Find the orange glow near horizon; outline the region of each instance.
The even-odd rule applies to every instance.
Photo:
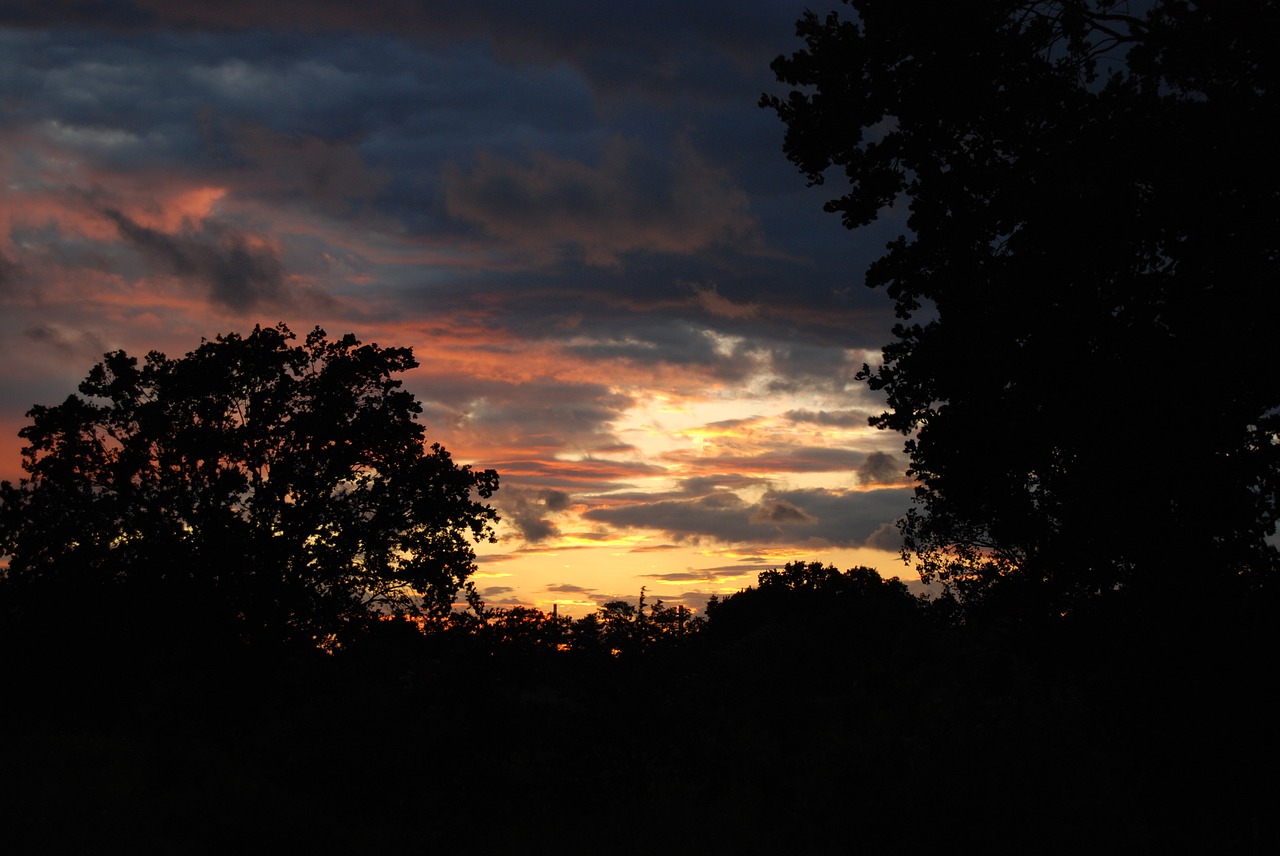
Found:
[[[855,482],[850,455],[886,438],[866,427],[817,429],[789,420],[790,411],[830,409],[830,402],[804,399],[776,400],[742,391],[731,397],[716,389],[697,391],[696,377],[684,377],[683,391],[637,384],[629,387],[611,375],[613,393],[630,402],[607,427],[612,443],[590,452],[564,448],[562,438],[521,434],[515,425],[484,427],[467,414],[468,404],[460,401],[457,421],[439,424],[428,417],[428,437],[449,449],[459,463],[496,468],[508,492],[556,490],[573,494],[574,502],[543,512],[543,519],[556,528],[543,542],[528,542],[508,519],[500,525],[500,543],[480,545],[477,587],[496,591],[486,598],[492,605],[523,604],[549,611],[552,605],[575,612],[614,598],[632,599],[644,584],[652,597],[696,607],[712,594],[725,596],[754,583],[758,572],[795,560],[828,562],[843,568],[866,563],[889,575],[916,578],[892,552],[865,548],[720,542],[708,537],[685,541],[655,529],[606,527],[582,517],[588,511],[642,506],[656,497],[674,493],[686,479],[733,476],[715,494],[752,506],[769,490],[821,488],[834,495],[871,489]],[[551,343],[509,343],[522,358],[476,350],[488,333],[480,328],[452,330],[452,341],[435,340],[425,353],[409,338],[424,366],[405,376],[407,389],[428,388],[434,379],[483,378],[514,385],[553,378],[590,379],[590,368]],[[18,423],[5,425],[4,478],[20,478]],[[419,329],[407,324],[375,328],[360,335],[365,341],[396,342],[398,333]],[[140,314],[139,339],[166,323],[153,308]],[[98,293],[95,299],[123,307],[132,305],[123,296]],[[215,193],[193,198],[192,211],[216,201]],[[170,299],[168,309],[181,312],[198,304]],[[330,322],[321,324],[335,333],[343,328]],[[81,379],[88,366],[80,366],[74,376]],[[501,489],[496,498],[500,510],[505,496]]]
[[[846,381],[873,354],[844,347],[829,329],[859,320],[853,305],[830,300],[824,309],[770,296],[753,285],[753,270],[766,262],[796,261],[806,279],[816,270],[762,233],[738,181],[681,138],[669,166],[738,213],[691,223],[678,205],[665,220],[652,218],[647,188],[632,199],[635,221],[596,222],[568,210],[554,224],[488,209],[485,196],[468,197],[469,220],[405,209],[388,166],[363,152],[356,137],[326,138],[315,127],[285,132],[254,117],[181,114],[198,156],[219,133],[216,164],[170,152],[169,125],[146,129],[58,116],[0,131],[0,287],[5,412],[0,415],[0,479],[21,479],[22,412],[63,400],[108,350],[182,356],[217,335],[285,322],[301,338],[314,327],[384,346],[411,347],[421,366],[401,379],[422,402],[428,439],[449,449],[457,463],[498,470],[501,543],[480,545],[477,583],[492,589],[491,602],[575,609],[636,594],[644,584],[655,598],[693,606],[753,583],[758,572],[794,560],[876,564],[891,574],[899,566],[894,553],[847,546],[875,530],[861,517],[856,538],[833,528],[845,509],[810,513],[797,505],[806,495],[827,510],[887,483],[862,483],[856,470],[871,452],[896,452],[898,441],[865,427],[866,396]],[[538,170],[496,154],[490,166],[513,181],[571,179],[583,193],[602,178],[624,196],[642,161],[616,133],[595,165],[564,154],[541,154]],[[447,158],[416,175],[424,189],[434,180],[470,182],[476,175]],[[208,63],[187,69],[196,83],[229,86]],[[149,139],[163,156],[145,157]],[[811,341],[805,326],[828,331]],[[673,266],[698,261],[688,273]]]

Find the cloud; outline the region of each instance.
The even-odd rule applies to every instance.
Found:
[[[715,473],[735,472],[741,474],[848,472],[858,466],[863,460],[862,454],[853,450],[837,448],[796,446],[755,454],[727,454],[711,455],[700,452],[679,451],[662,455],[661,460],[691,474],[709,475]]]
[[[767,484],[767,479],[761,476],[738,473],[730,473],[726,472],[700,476],[694,476],[681,479],[679,483],[679,492],[687,495],[698,496],[722,489],[738,489]]]
[[[636,314],[617,319],[590,318],[564,342],[564,353],[587,360],[613,362],[620,369],[630,369],[630,377],[643,381],[684,382],[694,388],[705,387],[708,382],[736,383],[767,370],[768,366],[761,354],[745,346],[745,340],[725,337],[707,325],[671,318],[679,312],[670,300],[664,307],[653,293],[655,286],[650,284],[647,302],[658,305],[638,305]],[[650,318],[641,313],[663,311],[665,318]],[[643,290],[645,286],[639,283],[619,287]],[[654,377],[660,371],[666,377]]]
[[[691,286],[697,301],[709,314],[734,319],[753,318],[760,313],[761,307],[754,303],[738,303],[720,295],[717,288],[714,284],[705,286],[695,284]]]
[[[764,503],[753,513],[750,519],[752,523],[777,524],[781,525],[804,524],[812,524],[818,521],[793,504],[780,499],[775,499]]]
[[[283,134],[262,126],[242,126],[237,135],[239,151],[252,162],[258,180],[245,190],[261,195],[300,195],[306,202],[331,215],[341,215],[368,205],[389,182],[390,176],[385,170],[371,171],[355,147],[345,140],[334,140],[301,133]]]
[[[23,276],[23,270],[21,266],[11,260],[4,252],[0,250],[0,299],[18,295],[22,286]]]
[[[718,243],[756,241],[754,222],[748,212],[748,198],[726,171],[703,158],[686,142],[680,142],[666,159],[639,141],[616,136],[607,143],[598,162],[592,165],[546,152],[535,152],[525,164],[482,152],[469,172],[455,164],[446,169],[442,182],[449,216],[472,224],[533,257],[549,261],[575,252],[589,265],[614,266],[624,254],[642,251],[688,255]]]
[[[864,546],[881,527],[899,517],[911,501],[912,490],[887,488],[867,491],[843,491],[814,489],[771,492],[752,504],[729,492],[719,492],[689,500],[663,499],[587,509],[583,518],[620,529],[657,529],[678,543],[699,543],[703,538],[733,544],[787,544],[850,547]]]
[[[601,383],[556,379],[558,366],[540,366],[536,355],[518,353],[464,353],[462,342],[435,354],[426,349],[416,350],[424,365],[412,380],[414,392],[423,399],[436,422],[446,422],[457,443],[487,447],[490,456],[504,460],[508,465],[537,462],[541,471],[563,477],[577,467],[566,459],[574,458],[586,469],[608,465],[591,462],[597,452],[626,447],[613,432],[612,425],[635,402],[631,395]]]
[[[523,559],[538,551],[645,550],[673,584],[739,573],[690,571],[672,552],[696,540],[732,542],[765,564],[791,548],[869,539],[902,512],[884,491],[787,491],[785,482],[849,484],[869,450],[823,428],[860,428],[881,402],[849,385],[853,373],[890,334],[892,302],[856,285],[863,267],[904,226],[887,220],[852,241],[779,153],[783,128],[754,99],[772,81],[767,61],[784,49],[797,12],[770,0],[534,5],[508,0],[455,4],[328,0],[262,2],[16,0],[0,3],[0,275],[0,326],[7,333],[0,419],[13,425],[32,401],[60,400],[105,349],[184,351],[205,336],[284,318],[296,328],[356,329],[364,340],[413,345],[423,364],[405,382],[424,402],[427,429],[462,461],[499,470],[504,484],[494,503],[525,546],[477,561],[517,577],[484,592],[491,600],[529,591]],[[632,548],[604,519],[578,521],[578,508],[617,515],[622,528],[664,527],[671,537]],[[807,407],[757,422],[723,417]],[[706,454],[664,454],[695,444]],[[680,431],[696,418],[709,432]]]
[[[903,546],[901,533],[896,522],[886,522],[878,528],[867,538],[865,546],[876,549],[894,552],[900,552]]]
[[[276,253],[272,247],[248,234],[211,219],[202,220],[198,225],[188,222],[181,231],[171,234],[142,225],[119,210],[107,207],[100,212],[116,225],[122,238],[157,268],[168,274],[201,282],[207,287],[209,299],[234,310],[250,309],[262,303],[279,303],[286,297],[284,272]]]
[[[857,468],[857,474],[860,485],[883,485],[900,483],[905,480],[905,468],[895,456],[880,451],[876,451],[869,454]]]
[[[100,338],[91,332],[83,332],[73,335],[60,326],[48,323],[40,323],[28,327],[22,331],[23,338],[37,346],[50,348],[65,356],[83,357],[87,359],[96,359],[109,350]]]
[[[548,517],[552,514],[564,511],[569,507],[570,495],[562,491],[547,488],[531,489],[515,485],[505,485],[496,500],[504,521],[515,528],[521,537],[528,543],[537,543],[559,536],[560,530],[556,523]]]
[[[657,579],[666,582],[714,582],[724,579],[732,579],[751,573],[757,573],[761,568],[752,564],[751,566],[739,566],[671,572],[639,575],[643,578]]]
[[[784,418],[794,423],[802,423],[813,424],[828,427],[855,428],[867,426],[871,414],[864,410],[815,411],[798,409],[785,412]]]
[[[585,587],[573,584],[550,584],[544,590],[548,592],[565,593],[589,593],[595,590],[594,588]]]
[[[808,388],[825,388],[834,393],[844,392],[849,386],[856,371],[848,352],[833,345],[810,337],[791,337],[786,341],[781,341],[770,347],[770,365],[776,379],[771,383],[771,390],[779,393],[799,391]]]
[[[401,0],[368,0],[356,7],[346,0],[222,0],[216,4],[197,0],[139,0],[87,3],[76,0],[9,0],[0,6],[0,18],[5,24],[33,27],[66,26],[141,33],[163,30],[225,32],[275,30],[301,32],[314,37],[333,31],[384,33],[429,44],[466,42],[484,36],[508,62],[553,66],[566,62],[588,75],[601,90],[647,95],[651,98],[706,97],[741,68],[764,70],[779,50],[778,37],[791,31],[798,12],[784,3],[713,0],[693,4],[671,0],[643,3],[584,4],[562,0],[532,5],[514,0],[479,0],[473,3],[406,3]]]

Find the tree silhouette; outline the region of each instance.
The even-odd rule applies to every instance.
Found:
[[[1019,577],[1027,600],[1053,615],[1112,590],[1149,591],[1169,579],[1254,577],[1275,567],[1276,551],[1265,542],[1277,524],[1280,490],[1280,339],[1272,329],[1280,310],[1280,177],[1267,118],[1280,114],[1280,65],[1273,47],[1280,30],[1278,3],[1206,4],[1161,0],[1134,9],[1113,0],[1078,0],[942,5],[913,0],[847,0],[855,17],[805,15],[797,27],[807,47],[772,64],[780,81],[799,88],[785,97],[762,97],[787,125],[785,152],[816,185],[838,167],[848,187],[825,207],[856,229],[906,201],[906,231],[868,271],[867,285],[888,291],[900,320],[877,368],[865,366],[858,376],[887,395],[889,409],[872,424],[904,433],[918,487],[915,506],[902,524],[906,552],[917,554],[926,577],[940,577],[974,598],[1008,577]]]
[[[926,601],[910,594],[905,584],[897,578],[884,579],[872,568],[860,566],[844,571],[816,562],[793,561],[783,566],[761,572],[756,585],[723,599],[713,598],[707,609],[709,634],[721,637],[741,636],[769,629],[795,640],[802,639],[809,645],[815,637],[840,637],[893,634],[917,626],[926,609]]]
[[[31,409],[32,424],[23,429],[25,480],[0,486],[0,552],[9,558],[2,579],[7,593],[46,612],[76,601],[96,610],[130,609],[177,615],[180,622],[201,627],[221,626],[244,638],[289,638],[322,642],[349,622],[379,612],[444,614],[474,569],[472,539],[491,538],[496,512],[480,501],[498,489],[497,473],[457,466],[440,445],[426,446],[418,401],[392,376],[417,366],[410,349],[362,345],[352,334],[332,341],[317,327],[299,346],[288,327],[280,326],[217,337],[178,360],[153,351],[141,362],[121,351],[107,354],[65,403]]]

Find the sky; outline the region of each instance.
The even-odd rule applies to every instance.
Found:
[[[759,572],[795,560],[873,567],[908,580],[894,524],[912,500],[901,436],[867,427],[884,403],[853,378],[863,363],[876,364],[894,321],[890,299],[863,286],[864,269],[905,226],[891,217],[853,234],[820,207],[838,188],[811,187],[782,153],[783,124],[757,105],[762,92],[780,92],[768,62],[801,47],[793,29],[806,4],[763,0],[640,3],[367,1],[0,0],[0,479],[21,478],[19,430],[31,405],[60,403],[106,351],[189,353],[205,338],[284,322],[301,335],[315,327],[387,346],[411,346],[422,365],[402,379],[423,404],[427,431],[462,463],[499,471],[499,542],[479,545],[476,585],[490,606],[522,604],[582,616],[606,601],[647,596],[694,607],[754,583]]]

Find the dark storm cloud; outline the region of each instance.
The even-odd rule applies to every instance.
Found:
[[[691,500],[663,500],[592,509],[584,514],[586,519],[616,527],[658,529],[679,542],[697,542],[705,538],[728,543],[788,543],[848,547],[863,546],[886,523],[898,518],[909,504],[913,492],[906,489],[888,489],[844,492],[811,489],[769,493],[755,504],[749,504],[733,494],[717,493]]]
[[[210,300],[233,309],[250,309],[262,303],[276,303],[287,297],[284,286],[284,272],[276,253],[269,247],[253,243],[248,235],[228,225],[206,220],[197,226],[190,224],[177,234],[170,234],[141,225],[118,210],[104,209],[101,213],[115,224],[122,238],[157,267],[172,275],[201,282],[208,288]]]

